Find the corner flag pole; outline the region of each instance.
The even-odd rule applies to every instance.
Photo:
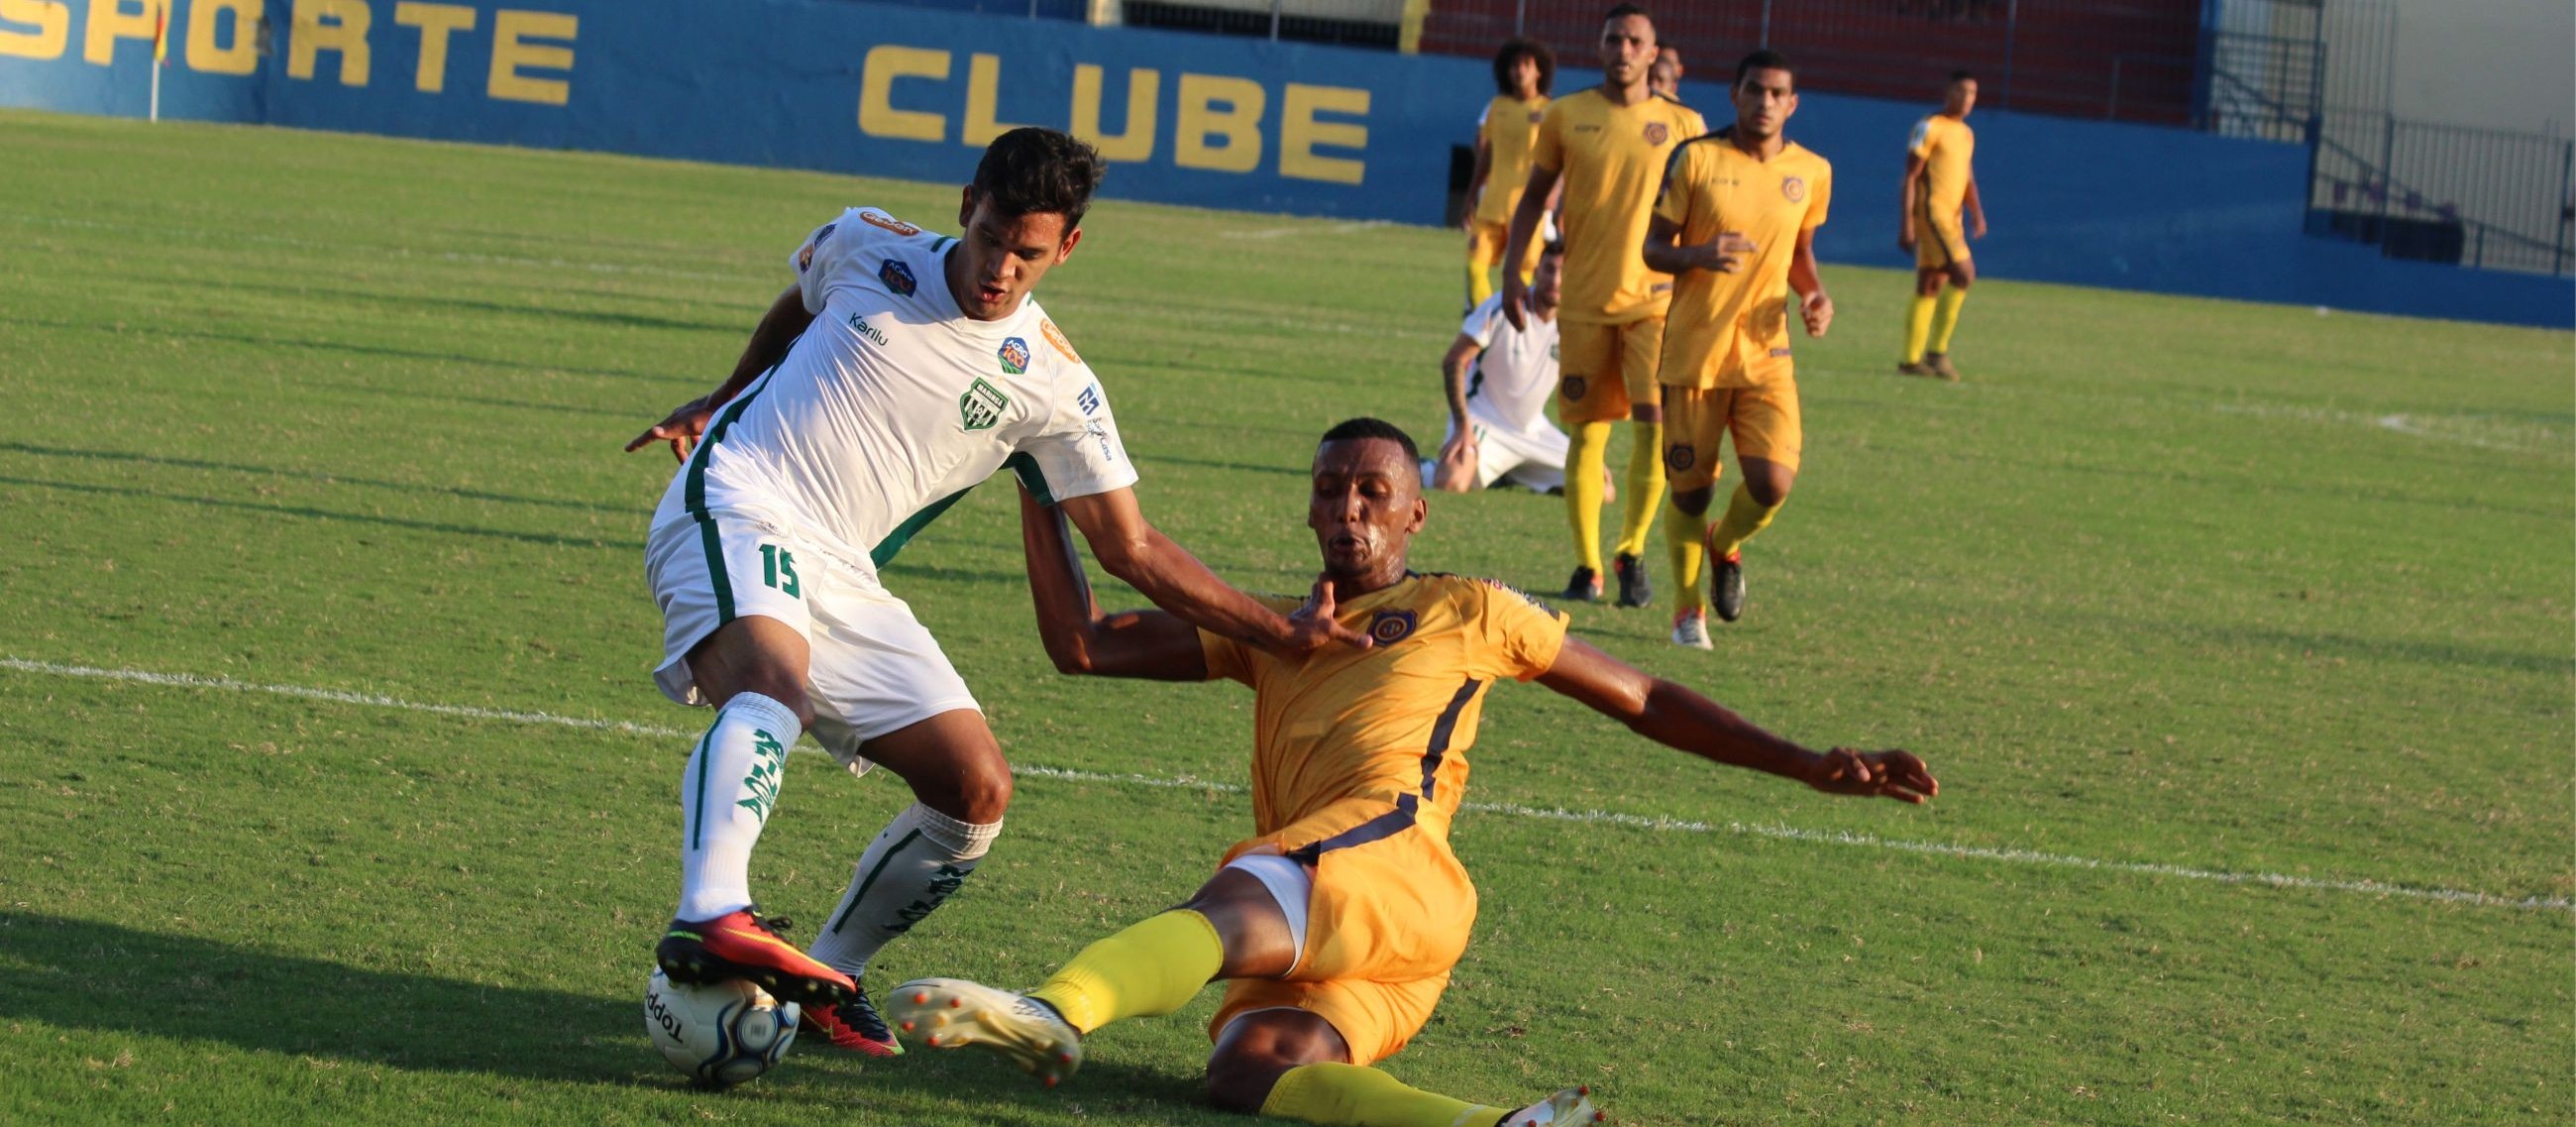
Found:
[[[149,120],[157,123],[158,118],[161,71],[166,62],[168,50],[168,0],[160,0],[155,4],[156,16],[153,58],[151,68]]]

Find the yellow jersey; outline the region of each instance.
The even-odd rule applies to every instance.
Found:
[[[1478,136],[1489,152],[1489,167],[1474,216],[1479,222],[1508,225],[1520,201],[1528,178],[1535,135],[1550,100],[1541,96],[1525,102],[1503,95],[1491,100],[1479,127]]]
[[[1663,384],[1695,388],[1744,387],[1761,383],[1783,368],[1767,362],[1790,356],[1788,275],[1799,235],[1826,222],[1831,192],[1831,166],[1824,158],[1791,141],[1767,161],[1748,153],[1723,134],[1693,140],[1674,154],[1658,196],[1655,215],[1678,226],[1680,245],[1705,245],[1723,232],[1741,233],[1757,246],[1735,273],[1689,270],[1679,279],[1666,325],[1659,379]]]
[[[1281,853],[1313,855],[1384,839],[1418,826],[1443,843],[1465,786],[1485,692],[1498,678],[1533,679],[1550,669],[1564,643],[1569,617],[1490,580],[1435,574],[1410,574],[1387,588],[1338,604],[1339,621],[1374,638],[1374,648],[1327,647],[1294,662],[1202,630],[1200,636],[1209,676],[1240,681],[1256,690],[1255,749],[1251,782],[1256,831]],[[1277,597],[1266,601],[1284,614],[1299,600]]]
[[[1622,324],[1665,313],[1671,297],[1672,278],[1646,268],[1640,253],[1659,176],[1673,148],[1707,131],[1701,114],[1656,95],[1628,106],[1615,105],[1597,87],[1558,100],[1549,106],[1539,127],[1532,156],[1534,165],[1559,170],[1563,186],[1561,227],[1567,249],[1562,285],[1561,317],[1576,322]]]
[[[1915,126],[1908,144],[1908,156],[1926,159],[1924,191],[1918,198],[1937,217],[1952,217],[1960,214],[1968,186],[1972,180],[1973,132],[1961,119],[1935,113],[1924,118]]]

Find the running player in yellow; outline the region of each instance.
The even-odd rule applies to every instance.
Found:
[[[1916,255],[1917,293],[1909,308],[1900,373],[1955,381],[1961,378],[1948,356],[1959,313],[1976,275],[1967,239],[1984,237],[1988,229],[1972,167],[1974,133],[1964,122],[1976,103],[1979,82],[1969,71],[1952,74],[1941,110],[1916,124],[1908,145],[1899,247]]]
[[[1468,308],[1480,305],[1494,292],[1489,273],[1500,262],[1508,237],[1508,226],[1519,203],[1528,174],[1532,144],[1549,100],[1554,70],[1554,56],[1544,45],[1517,38],[1502,45],[1492,64],[1497,93],[1479,120],[1474,174],[1468,191]],[[1515,269],[1525,283],[1535,270],[1542,242],[1532,241]]]
[[[1596,602],[1602,589],[1599,483],[1612,423],[1625,418],[1636,423],[1624,488],[1625,510],[1614,557],[1621,606],[1646,606],[1652,586],[1642,556],[1665,491],[1655,370],[1672,281],[1642,264],[1634,249],[1644,234],[1664,161],[1674,147],[1706,131],[1700,114],[1648,91],[1648,70],[1658,54],[1652,21],[1642,9],[1623,3],[1606,14],[1598,47],[1604,82],[1551,104],[1539,129],[1527,186],[1513,220],[1506,258],[1515,260],[1540,242],[1541,202],[1562,185],[1560,226],[1568,250],[1561,307],[1559,417],[1570,438],[1565,494],[1578,563],[1563,598]],[[1506,277],[1504,311],[1515,327],[1524,323],[1523,282]]]
[[[1798,470],[1802,437],[1787,318],[1794,306],[1811,336],[1824,336],[1834,312],[1813,258],[1812,235],[1826,219],[1832,187],[1829,162],[1782,135],[1798,104],[1793,66],[1779,54],[1759,50],[1739,63],[1731,93],[1737,118],[1732,128],[1685,145],[1672,158],[1641,253],[1649,265],[1676,273],[1677,285],[1659,369],[1667,418],[1665,455],[1674,493],[1666,536],[1680,590],[1673,638],[1677,644],[1710,649],[1697,581],[1703,551],[1715,557],[1711,594],[1719,618],[1733,622],[1743,613],[1742,545],[1770,522],[1788,496]],[[1731,434],[1743,476],[1721,520],[1712,530],[1706,518],[1722,468],[1720,442]]]
[[[1812,751],[1765,731],[1683,686],[1655,679],[1566,634],[1568,617],[1492,581],[1409,571],[1409,544],[1426,520],[1413,439],[1389,423],[1355,418],[1325,432],[1312,464],[1308,519],[1324,564],[1305,611],[1368,631],[1375,647],[1282,660],[1155,611],[1103,614],[1094,604],[1060,516],[1023,496],[1023,531],[1040,629],[1051,657],[1066,672],[1175,681],[1233,678],[1256,691],[1252,797],[1255,829],[1185,903],[1092,944],[1027,996],[953,979],[921,979],[895,987],[889,1008],[899,1027],[934,1049],[976,1046],[1000,1052],[1052,1085],[1080,1066],[1085,1035],[1113,1021],[1177,1011],[1212,980],[1226,981],[1206,1073],[1212,1102],[1229,1110],[1354,1127],[1483,1127],[1589,1123],[1598,1116],[1579,1087],[1527,1106],[1478,1104],[1416,1089],[1371,1066],[1399,1050],[1427,1021],[1469,939],[1478,896],[1447,840],[1463,794],[1486,689],[1503,679],[1536,680],[1661,743],[1717,762],[1782,775],[1828,793],[1925,801],[1938,786],[1921,761],[1907,752]]]

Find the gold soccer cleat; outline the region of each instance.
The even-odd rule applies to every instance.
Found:
[[[1026,996],[959,979],[927,978],[902,983],[889,994],[885,1008],[899,1033],[935,1050],[979,1046],[999,1053],[1050,1087],[1076,1072],[1082,1060],[1081,1034],[1050,1006]]]

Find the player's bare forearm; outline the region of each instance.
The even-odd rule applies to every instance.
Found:
[[[1024,489],[1020,491],[1025,555],[1038,628],[1044,647],[1059,671],[1067,673],[1169,680],[1203,680],[1206,676],[1204,656],[1195,628],[1159,610],[1103,614],[1093,596],[1080,558],[1073,548],[1061,509],[1040,504]]]
[[[1981,235],[1987,224],[1987,219],[1982,207],[1981,195],[1975,180],[1971,177],[1965,189],[1964,204],[1967,215],[1972,219],[1975,228]]]
[[[1670,220],[1659,215],[1650,219],[1649,228],[1640,249],[1642,259],[1649,268],[1660,273],[1676,275],[1699,266],[1691,249],[1679,246],[1680,228]]]
[[[1794,247],[1788,277],[1790,288],[1804,300],[1825,293],[1813,247],[1814,228],[1801,231]]]
[[[1533,165],[1521,199],[1514,212],[1510,225],[1503,262],[1509,264],[1521,262],[1531,241],[1537,238],[1559,178],[1559,170]],[[1517,294],[1519,285],[1517,269],[1505,269],[1505,292]],[[1507,304],[1506,313],[1515,312]]]
[[[1467,374],[1482,351],[1473,338],[1462,333],[1454,342],[1442,361],[1444,396],[1449,408],[1452,421],[1458,431],[1463,432],[1467,429]]]
[[[1224,582],[1197,559],[1143,519],[1130,489],[1067,499],[1060,504],[1106,571],[1131,585],[1160,608],[1192,626],[1276,653],[1298,655],[1335,642],[1367,648],[1368,638],[1329,620],[1317,621],[1305,616],[1283,616]]]
[[[1715,762],[1776,774],[1831,793],[1885,796],[1918,803],[1937,791],[1937,785],[1919,760],[1901,750],[1863,754],[1841,749],[1819,753],[1772,733],[1686,687],[1645,674],[1578,639],[1569,637],[1541,683],[1620,721],[1642,736]]]

